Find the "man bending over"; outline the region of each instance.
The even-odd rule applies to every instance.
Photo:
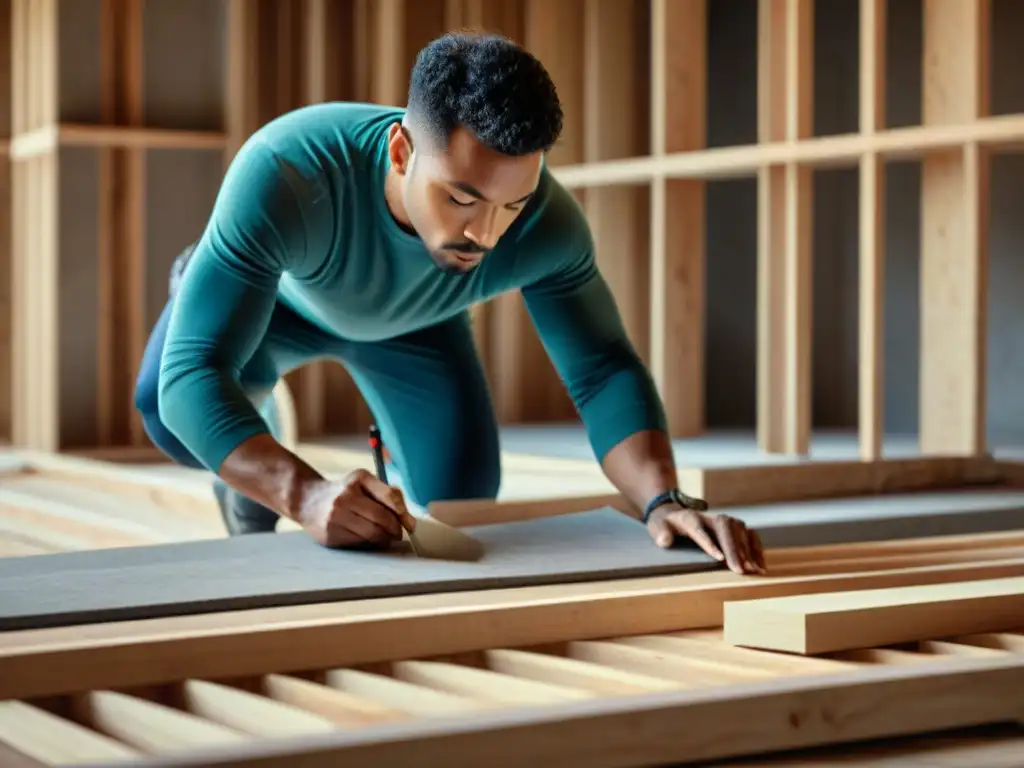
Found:
[[[656,544],[667,547],[676,535],[687,537],[738,572],[763,572],[761,541],[737,519],[688,510],[678,501],[676,472],[663,407],[651,378],[627,337],[611,294],[595,263],[594,244],[582,209],[546,168],[543,158],[562,130],[563,117],[555,88],[541,63],[515,44],[498,36],[447,34],[423,48],[413,65],[406,109],[358,103],[326,103],[301,108],[272,120],[248,138],[225,175],[211,216],[149,341],[135,397],[151,439],[173,460],[216,473],[215,489],[230,533],[272,531],[280,515],[293,519],[324,547],[385,546],[416,525],[399,490],[360,470],[340,482],[326,479],[276,440],[272,390],[282,375],[318,359],[335,359],[348,369],[373,413],[410,497],[423,506],[434,500],[497,497],[500,479],[498,430],[486,381],[475,348],[468,314],[469,306],[518,289],[547,351],[579,412],[593,450],[609,480],[647,517],[647,528]]]

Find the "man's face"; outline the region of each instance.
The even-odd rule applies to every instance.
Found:
[[[406,215],[437,265],[450,273],[466,273],[476,267],[522,211],[537,187],[542,165],[541,152],[516,158],[502,155],[484,146],[467,130],[460,128],[453,133],[446,147],[435,146],[426,137],[417,139],[411,128],[407,134],[396,125],[392,129],[390,151],[393,166],[400,176],[402,202]]]

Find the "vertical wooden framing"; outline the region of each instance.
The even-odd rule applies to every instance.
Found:
[[[859,251],[859,455],[865,462],[882,458],[884,429],[884,291],[885,259],[884,242],[885,161],[875,152],[867,152],[860,159]],[[870,136],[885,128],[885,58],[887,21],[886,0],[860,0],[860,132]]]
[[[813,177],[811,168],[794,162],[786,166],[785,337],[785,365],[784,450],[791,454],[808,454],[810,447],[812,400],[812,368],[811,364],[813,291],[812,268]],[[813,27],[814,0],[786,0],[787,42],[786,49],[787,137],[790,142],[813,137],[813,68],[814,64]]]
[[[9,156],[9,146],[11,134],[11,87],[12,53],[11,0],[0,0],[0,145],[4,153],[0,159],[0,444],[11,439],[12,405],[11,401],[13,377],[11,354],[11,345],[13,329],[12,318],[11,207],[11,166]]]
[[[524,10],[523,0],[505,0],[498,4],[491,0],[446,0],[445,15],[447,29],[468,29],[500,34],[523,44]],[[492,389],[502,386],[495,376],[492,357],[495,352],[491,339],[496,327],[494,302],[483,302],[471,308],[474,336],[480,357]]]
[[[97,443],[101,446],[143,444],[146,440],[139,415],[133,407],[132,389],[145,345],[145,148],[100,148],[99,169],[99,275]],[[143,123],[143,0],[103,0],[101,7],[101,111],[104,124],[139,128]]]
[[[445,29],[482,28],[511,36],[541,57],[555,79],[566,110],[566,132],[548,160],[556,171],[585,162],[591,181],[572,185],[592,224],[603,270],[608,274],[632,338],[649,363],[667,407],[673,436],[692,436],[704,431],[705,186],[713,171],[665,175],[660,171],[598,183],[601,163],[645,155],[646,139],[655,158],[705,149],[707,0],[508,0],[227,0],[229,13],[225,132],[227,161],[253,130],[285,109],[323,100],[347,98],[402,105],[412,60],[421,46]],[[985,350],[988,148],[969,137],[988,114],[989,0],[925,0],[924,124],[964,126],[963,145],[925,153],[922,178],[920,445],[924,454],[974,454],[985,451]],[[0,363],[0,436],[24,446],[61,450],[58,347],[57,0],[4,0],[0,14],[10,5],[10,256],[0,246]],[[142,112],[142,0],[102,0],[103,120],[118,129],[90,139],[101,155],[98,445],[140,445],[146,441],[130,398],[145,339],[145,130]],[[780,153],[752,150],[749,172],[758,174],[758,444],[769,453],[807,454],[811,429],[811,166]],[[884,254],[885,146],[872,140],[885,131],[885,1],[861,0],[861,27],[860,286],[859,442],[863,460],[881,458],[884,426]],[[576,418],[517,294],[474,309],[475,331],[502,423]],[[759,0],[759,141],[789,145],[811,137],[813,0]],[[315,364],[291,376],[303,438],[361,430],[371,417],[349,376],[339,365]],[[653,51],[648,80],[627,72],[646,35]],[[631,121],[650,86],[650,126]],[[633,188],[650,183],[650,198]]]
[[[645,115],[646,88],[642,89],[636,70],[647,45],[637,34],[643,15],[641,0],[590,0],[584,8],[583,105],[583,156],[586,163],[626,158],[643,154],[646,141],[641,131],[647,121],[638,118]],[[612,289],[627,332],[643,358],[649,359],[650,314],[648,296],[649,255],[646,243],[649,231],[648,190],[635,184],[592,188],[585,193],[585,210],[595,242],[597,262]]]
[[[502,423],[575,418],[575,412],[531,324],[520,294],[501,295],[495,300],[493,309],[494,327],[490,342],[493,353],[491,357],[496,411]],[[583,23],[585,3],[581,0],[560,0],[556,4],[543,0],[525,0],[523,37],[525,47],[543,61],[557,87],[565,115],[562,138],[549,154],[548,163],[552,168],[583,161],[584,98],[584,32]]]
[[[354,0],[306,0],[303,36],[305,41],[304,82],[304,101],[310,104],[338,100],[355,100],[357,87],[355,63],[350,53],[360,36]],[[323,435],[329,432],[349,432],[361,428],[369,419],[368,410],[353,380],[344,367],[333,361],[324,361],[310,365],[297,372],[299,435],[304,439]]]
[[[766,452],[782,452],[784,444],[783,426],[785,374],[784,361],[784,296],[782,279],[784,272],[782,257],[785,249],[784,214],[785,201],[784,168],[768,164],[758,172],[757,355],[757,433],[759,446]],[[760,143],[780,141],[785,138],[785,49],[784,0],[759,0],[758,75],[758,134]]]
[[[250,0],[227,0],[226,70],[224,117],[224,126],[227,137],[224,161],[228,165],[248,136],[257,128],[259,123],[258,110],[258,6]]]
[[[667,179],[659,177],[651,182],[649,359],[653,375],[665,403],[671,435],[678,438],[702,434],[705,424],[705,239],[706,181],[699,179]],[[701,150],[706,146],[707,62],[707,0],[653,0],[650,24],[651,44],[651,151],[653,155]]]
[[[58,119],[57,84],[57,48],[58,0],[12,0],[11,189],[11,287],[12,327],[11,370],[13,374],[11,401],[12,408],[11,431],[14,444],[41,450],[60,449],[59,415],[58,316],[57,148],[55,142],[43,142],[33,151],[21,154],[13,147],[20,137],[54,128]]]
[[[786,164],[766,165],[759,171],[757,424],[758,442],[763,451],[803,455],[809,452],[811,421],[811,314],[812,304],[811,253],[813,176],[810,168],[792,160]],[[813,135],[813,0],[761,0],[759,8],[759,134],[761,142],[798,141]]]
[[[922,163],[921,224],[920,450],[925,454],[980,454],[986,450],[986,320],[987,308],[989,160],[986,149],[970,141],[964,147],[927,155]],[[988,115],[989,99],[990,0],[924,0],[923,121],[926,125],[966,124]]]

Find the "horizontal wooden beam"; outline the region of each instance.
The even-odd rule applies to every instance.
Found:
[[[43,127],[13,137],[7,145],[11,160],[22,160],[53,152],[60,146],[107,148],[200,150],[223,150],[227,143],[226,134],[216,131],[199,131],[106,125],[66,124]]]
[[[815,461],[701,468],[679,467],[680,486],[684,492],[707,501],[712,510],[723,508],[781,502],[959,488],[1000,483],[1007,480],[997,464],[988,456],[882,459],[871,461]],[[480,525],[578,512],[608,505],[626,513],[636,513],[621,494],[615,492],[544,499],[496,501],[479,499],[434,502],[428,505],[428,513],[451,525]]]
[[[781,596],[1024,576],[1024,557],[1006,557],[1002,548],[979,548],[974,561],[905,567],[903,555],[871,561],[871,570],[860,570],[852,563],[843,572],[755,578],[721,571],[690,575],[351,601],[111,623],[89,626],[17,631],[5,632],[0,650],[0,699],[52,695],[91,688],[142,685],[198,677],[226,678],[286,670],[299,671],[417,657],[431,657],[497,647],[520,647],[585,639],[721,626],[725,602]],[[828,561],[843,559],[841,544],[813,566],[826,570]],[[963,547],[969,548],[973,537],[963,536]]]
[[[581,188],[643,183],[660,178],[722,179],[754,176],[759,169],[772,165],[796,164],[814,167],[856,167],[864,155],[874,155],[885,160],[905,160],[921,158],[927,154],[972,145],[1007,151],[1020,151],[1024,143],[1024,115],[1009,115],[980,119],[969,124],[916,126],[887,129],[873,134],[843,134],[788,141],[767,142],[755,145],[742,145],[591,163],[553,167],[552,172],[566,188]]]
[[[705,499],[713,509],[780,502],[949,489],[1002,484],[1024,488],[1024,463],[987,457],[939,457],[885,458],[872,461],[812,461],[717,467],[679,467],[680,486],[686,493]],[[522,472],[533,459],[549,465],[536,471],[563,472],[583,476],[592,469],[595,493],[520,500],[475,499],[434,502],[427,507],[430,514],[451,525],[479,525],[573,513],[608,505],[627,513],[636,513],[590,462],[509,455],[502,458]],[[180,482],[146,477],[120,465],[165,460],[152,448],[128,448],[51,454],[29,451],[18,451],[24,463],[44,471],[70,473],[86,478],[103,477],[132,486],[143,483],[163,485],[166,489],[181,492]],[[370,459],[359,454],[339,449],[299,445],[298,452],[328,475],[342,467],[346,472]],[[206,498],[206,487],[200,481],[196,495]]]

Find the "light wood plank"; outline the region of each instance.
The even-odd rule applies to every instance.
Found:
[[[858,431],[860,457],[865,461],[881,458],[884,429],[884,242],[885,224],[884,219],[885,161],[876,153],[867,153],[860,159],[859,258],[859,398]],[[885,127],[885,111],[887,2],[883,0],[860,0],[860,129],[862,134],[871,135]]]
[[[650,343],[649,356],[651,371],[664,401],[671,435],[678,438],[700,434],[705,426],[705,366],[706,186],[701,180],[655,179],[651,183],[650,246]],[[651,67],[651,154],[656,157],[683,152],[698,152],[706,146],[707,82],[707,0],[655,0],[651,5],[650,33]]]
[[[440,716],[476,712],[493,705],[480,699],[437,690],[403,680],[355,669],[331,669],[322,675],[326,685],[359,697],[368,699],[399,711],[419,716]]]
[[[986,342],[989,190],[989,160],[987,151],[971,141],[946,151],[930,154],[923,160],[921,181],[920,420],[920,448],[924,454],[979,454],[985,452]],[[924,7],[923,123],[927,125],[958,125],[988,115],[991,5],[988,0],[925,0]]]
[[[1012,626],[1024,616],[1024,577],[1007,578],[870,590],[858,590],[832,594],[799,595],[761,600],[726,602],[724,609],[724,639],[734,645],[812,655],[963,634],[997,631]]]
[[[279,701],[240,689],[203,680],[192,679],[184,682],[181,687],[185,708],[191,713],[235,730],[255,736],[270,738],[334,732],[338,727],[332,720]]]
[[[140,754],[135,750],[118,741],[32,705],[17,701],[0,701],[0,742],[8,745],[28,756],[47,765],[70,765],[92,763],[100,761],[117,763],[135,758]]]
[[[515,677],[492,670],[432,661],[398,661],[391,664],[392,673],[397,679],[454,694],[506,705],[550,704],[556,702],[581,700],[593,697],[592,692],[555,683]]]
[[[489,669],[509,675],[578,688],[604,694],[625,694],[678,689],[676,684],[663,678],[624,671],[604,665],[594,664],[567,657],[545,653],[536,653],[513,649],[492,649],[484,652],[484,658]]]
[[[378,722],[387,722],[404,719],[407,714],[380,704],[310,680],[283,674],[268,674],[261,679],[261,692],[276,700],[323,716],[342,726],[353,726]]]
[[[185,712],[145,699],[110,690],[95,690],[73,696],[73,707],[77,718],[96,730],[143,752],[156,753],[178,752],[186,749],[243,743],[248,738],[238,732]]]

